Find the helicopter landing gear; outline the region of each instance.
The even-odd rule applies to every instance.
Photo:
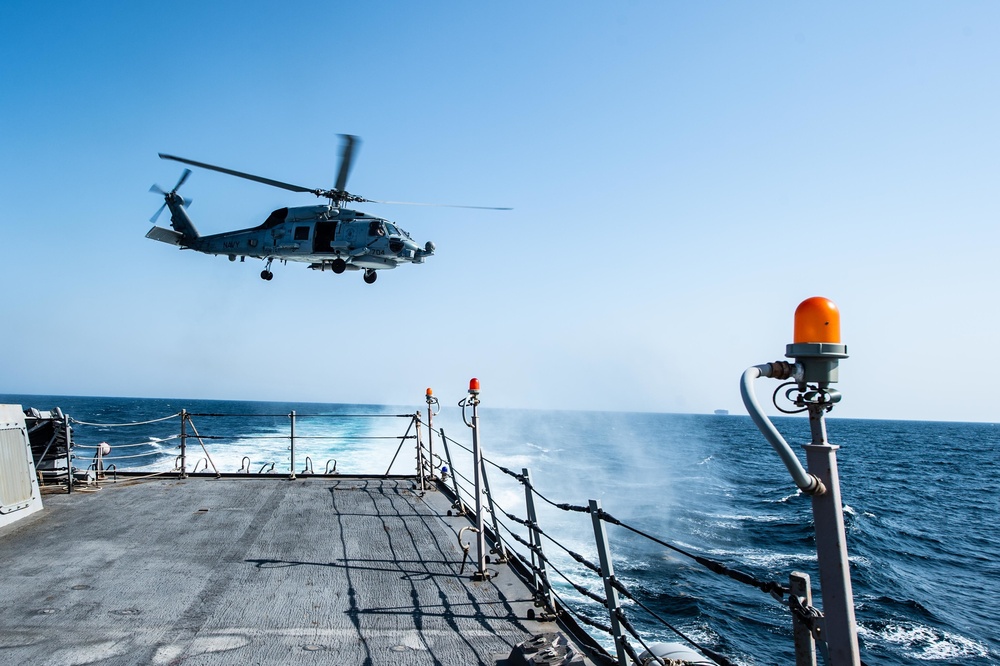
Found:
[[[332,271],[336,274],[342,274],[346,270],[347,266],[346,261],[341,258],[337,258],[331,262],[331,267]]]
[[[273,277],[273,273],[269,270],[273,260],[273,258],[268,258],[266,264],[265,268],[260,274],[261,279],[266,281],[270,281]]]
[[[377,274],[375,270],[371,269],[366,269],[363,280],[368,284],[373,284],[377,278]]]

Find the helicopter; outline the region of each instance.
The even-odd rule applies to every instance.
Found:
[[[168,192],[154,184],[149,190],[164,197],[164,203],[150,219],[154,225],[145,237],[207,254],[228,256],[230,262],[251,257],[267,261],[259,276],[268,282],[274,277],[271,268],[273,260],[307,262],[310,269],[341,274],[347,271],[364,271],[363,280],[370,285],[377,280],[377,271],[391,269],[403,263],[421,264],[436,251],[434,243],[428,240],[422,247],[402,228],[388,220],[343,206],[355,203],[399,204],[499,210],[511,208],[371,200],[348,192],[345,188],[359,137],[342,134],[342,146],[336,183],[332,189],[309,188],[159,152],[159,158],[211,170],[299,193],[311,193],[330,202],[325,205],[286,207],[274,210],[256,227],[203,236],[199,234],[187,213],[191,201],[177,194],[192,172],[186,168],[174,188]],[[155,226],[159,215],[168,207],[171,214],[171,229]]]

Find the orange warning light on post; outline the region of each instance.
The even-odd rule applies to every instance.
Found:
[[[829,299],[817,296],[806,299],[796,308],[794,320],[794,343],[830,343],[841,344],[840,319],[840,314],[836,305]]]
[[[432,388],[428,387],[426,390],[426,396],[431,397],[433,394]]]
[[[478,393],[480,390],[480,383],[478,378],[471,378],[469,385],[469,393]]]

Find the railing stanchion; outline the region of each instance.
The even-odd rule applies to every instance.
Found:
[[[477,580],[484,580],[488,578],[486,567],[485,527],[482,498],[483,494],[483,456],[480,443],[479,430],[478,403],[479,385],[478,380],[474,379],[470,383],[470,396],[467,401],[472,407],[472,413],[470,426],[472,430],[474,477],[476,535],[477,549],[477,570],[473,577]]]
[[[427,490],[425,474],[424,460],[421,433],[421,421],[419,411],[412,416],[415,427],[416,443],[416,454],[417,474],[419,481],[419,487],[422,492]]]
[[[72,429],[70,423],[70,416],[64,415],[63,425],[65,437],[67,472],[67,493],[72,494],[73,477],[72,458],[71,450],[72,446]]]
[[[181,409],[180,436],[180,463],[179,478],[186,478],[186,441],[187,437],[186,428],[187,422],[189,417],[186,409]]]
[[[431,481],[435,480],[434,469],[433,438],[433,406],[438,404],[438,400],[433,396],[433,392],[431,388],[427,388],[426,393],[427,412],[428,444],[428,460],[430,464],[430,473]]]
[[[484,491],[488,502],[489,511],[493,528],[495,543],[495,547],[490,551],[498,556],[497,561],[503,563],[507,562],[508,556],[502,540],[497,515],[496,508],[490,488],[484,460],[482,463],[482,475]]]
[[[294,480],[296,479],[295,468],[295,435],[296,413],[294,409],[289,413],[290,423],[290,479]]]
[[[808,625],[798,614],[793,611],[792,615],[793,633],[795,649],[795,666],[816,666],[815,639]],[[808,607],[812,606],[811,583],[809,575],[801,572],[792,572],[789,579],[790,595],[797,598],[801,606]]]
[[[529,533],[529,541],[531,549],[532,572],[536,594],[543,595],[549,611],[554,612],[555,607],[552,590],[548,584],[548,580],[538,524],[537,514],[534,502],[534,495],[530,470],[522,467],[522,474],[525,491],[526,512],[528,521]]]
[[[459,491],[456,474],[454,472],[454,468],[448,444],[448,439],[443,428],[440,431],[441,440],[445,450],[448,469],[450,473],[453,491],[456,499],[456,507],[459,511],[458,515],[466,515],[467,511],[463,500]]]
[[[619,665],[628,666],[628,656],[625,649],[624,638],[618,615],[620,608],[620,603],[617,590],[613,585],[614,577],[614,571],[606,529],[601,514],[601,501],[592,499],[588,501],[594,529],[596,543],[600,562],[601,576],[604,582],[609,617]]]

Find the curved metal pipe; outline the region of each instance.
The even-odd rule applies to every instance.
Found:
[[[783,437],[764,413],[756,399],[753,389],[753,380],[761,376],[768,377],[772,376],[772,364],[765,364],[750,367],[743,373],[740,386],[743,402],[755,424],[777,453],[788,470],[798,488],[808,495],[820,495],[825,492],[825,488],[820,480],[806,471],[797,457]]]

